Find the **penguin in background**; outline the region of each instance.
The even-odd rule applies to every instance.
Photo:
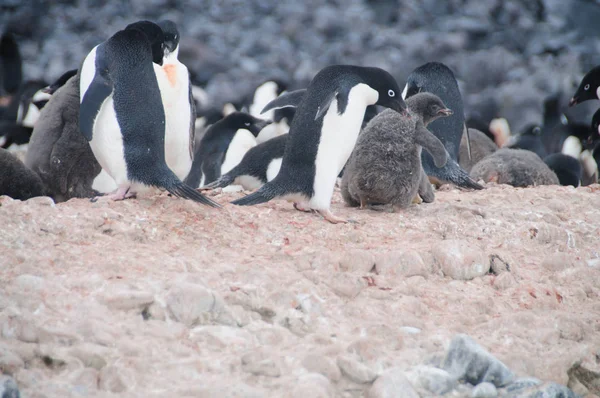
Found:
[[[39,175],[24,165],[16,156],[5,149],[0,149],[0,196],[5,195],[9,196],[14,199],[25,200],[35,197],[45,195],[46,190],[42,181]]]
[[[560,185],[577,187],[580,186],[583,170],[580,161],[575,157],[562,153],[554,153],[544,158],[544,163],[555,173],[558,178]]]
[[[298,90],[282,95],[265,107],[263,111],[290,106],[297,106],[296,113],[292,122],[280,170],[276,177],[251,194],[232,202],[237,205],[253,205],[266,202],[278,197],[294,201],[296,209],[306,211],[316,211],[328,221],[332,223],[348,222],[336,216],[329,210],[337,177],[347,161],[355,145],[367,106],[372,105],[380,105],[408,115],[406,105],[401,97],[401,92],[395,79],[387,72],[379,68],[344,65],[333,65],[324,68],[314,77],[306,90]]]
[[[202,187],[201,190],[210,190],[218,188],[224,188],[233,184],[240,185],[246,190],[254,190],[259,188],[266,183],[273,180],[279,172],[281,165],[288,137],[288,134],[283,134],[255,146],[247,151],[240,162],[235,167],[215,181]]]
[[[2,98],[9,98],[17,92],[21,86],[23,77],[22,72],[22,60],[18,44],[13,34],[9,32],[5,32],[0,38],[0,106],[6,106],[9,100],[2,100]]]
[[[571,107],[586,101],[594,99],[600,99],[600,66],[596,66],[586,73],[572,98],[570,99],[569,103],[569,107]]]
[[[32,99],[32,103],[41,111],[47,103],[51,97],[53,93],[57,91],[61,87],[72,77],[78,73],[78,69],[73,69],[67,71],[51,84],[39,90],[33,95]]]
[[[454,111],[453,115],[448,117],[439,119],[433,122],[428,128],[444,145],[449,155],[448,161],[444,167],[437,168],[430,154],[426,150],[422,152],[423,169],[433,183],[450,182],[460,187],[474,189],[483,189],[483,187],[472,179],[466,171],[459,166],[458,161],[461,138],[463,134],[469,134],[466,128],[462,97],[454,74],[446,65],[436,62],[430,62],[418,67],[408,76],[407,83],[402,94],[404,100],[420,92],[429,92],[438,96],[446,106]]]
[[[256,145],[256,138],[263,129],[271,123],[270,121],[262,120],[243,112],[234,112],[209,127],[203,137],[195,154],[192,169],[186,181],[187,184],[195,188],[209,184],[213,182],[239,164],[248,150]]]
[[[157,25],[146,20],[131,25],[97,46],[87,55],[81,67],[80,90],[80,130],[88,141],[95,156],[102,167],[116,182],[118,190],[108,198],[115,200],[122,200],[149,186],[165,189],[174,195],[215,207],[220,206],[183,183],[167,165],[165,155],[166,116],[154,64],[161,64],[164,56],[163,49],[165,45],[163,30]],[[185,122],[192,124],[192,119]]]
[[[256,140],[259,144],[289,131],[289,126],[294,112],[293,108],[273,109],[261,114],[262,109],[272,101],[287,90],[288,85],[281,80],[273,79],[262,83],[255,90],[249,109],[248,113],[254,117],[258,117],[272,121],[273,123],[263,129],[258,136]]]
[[[527,150],[533,152],[543,159],[548,155],[542,137],[542,128],[537,125],[528,125],[522,133],[517,136],[512,137],[505,146],[507,148]]]

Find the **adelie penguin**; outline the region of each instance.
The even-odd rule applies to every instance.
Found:
[[[595,100],[600,99],[600,66],[596,66],[587,73],[582,80],[578,88],[569,103],[570,107],[581,103],[585,101],[595,99]]]
[[[89,142],[94,155],[102,167],[116,182],[119,189],[109,197],[114,200],[121,200],[134,195],[147,185],[165,189],[174,195],[216,207],[220,206],[183,183],[167,165],[165,158],[165,131],[167,127],[164,107],[154,65],[162,63],[164,40],[163,31],[158,25],[145,21],[129,26],[92,50],[82,64],[80,83],[80,130]],[[193,125],[193,120],[186,121]]]
[[[447,160],[447,153],[442,143],[425,127],[431,122],[439,118],[452,115],[452,111],[446,107],[438,97],[430,93],[420,93],[407,99],[406,103],[413,117],[406,118],[390,110],[385,110],[371,120],[359,136],[356,146],[346,166],[342,180],[341,189],[343,199],[350,206],[370,207],[391,205],[394,212],[406,208],[412,203],[418,193],[424,202],[433,202],[434,194],[430,183],[421,166],[421,153],[423,148],[432,154],[436,167],[443,167]]]
[[[259,144],[273,138],[286,133],[289,131],[289,124],[293,118],[294,111],[290,108],[280,109],[275,109],[261,114],[262,109],[269,103],[274,100],[280,95],[287,90],[287,84],[278,79],[273,79],[260,84],[256,89],[251,103],[249,107],[249,113],[253,116],[258,117],[272,121],[273,123],[263,129],[257,137],[257,143]]]
[[[430,154],[426,150],[422,152],[423,169],[432,182],[449,182],[461,187],[475,189],[483,189],[483,187],[474,181],[458,164],[459,149],[462,135],[468,133],[465,122],[462,97],[456,80],[453,73],[446,65],[435,62],[431,62],[418,67],[409,75],[402,95],[405,100],[410,97],[420,92],[429,92],[438,96],[448,108],[453,110],[453,115],[433,122],[428,128],[444,145],[449,155],[448,161],[444,167],[437,168]]]
[[[203,186],[211,183],[238,165],[248,150],[256,145],[256,138],[264,127],[272,123],[254,117],[246,113],[240,112],[234,112],[209,127],[203,137],[195,154],[192,169],[186,181],[187,184],[193,187]]]
[[[367,106],[377,104],[406,114],[406,105],[402,99],[400,90],[396,81],[390,74],[382,69],[347,65],[334,65],[322,69],[313,79],[306,90],[299,90],[279,97],[266,107],[263,111],[271,109],[297,105],[296,113],[292,122],[280,170],[276,177],[255,192],[232,203],[239,205],[252,205],[266,202],[278,197],[294,201],[297,209],[308,211],[315,210],[331,223],[347,222],[347,220],[334,216],[329,208],[337,177],[350,156],[356,142]]]

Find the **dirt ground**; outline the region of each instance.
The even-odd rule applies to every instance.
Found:
[[[468,192],[445,186],[437,192],[435,203],[414,205],[400,214],[345,208],[336,188],[332,212],[357,223],[332,226],[315,214],[297,212],[288,202],[276,201],[252,207],[237,207],[227,203],[242,194],[220,193],[213,196],[225,208],[213,209],[163,194],[118,202],[96,202],[78,199],[55,205],[48,197],[22,202],[0,197],[0,369],[14,376],[24,397],[118,396],[135,397],[363,396],[376,376],[392,366],[407,370],[441,356],[456,333],[468,334],[517,374],[567,385],[570,365],[600,354],[600,185],[580,188],[549,186],[521,189],[490,184],[484,191]],[[354,366],[373,376],[362,380],[347,368]]]

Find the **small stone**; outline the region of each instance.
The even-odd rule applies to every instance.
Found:
[[[557,253],[546,256],[542,262],[542,267],[550,271],[554,272],[558,272],[575,266],[575,264],[573,256],[566,253]]]
[[[495,386],[491,383],[487,382],[479,383],[472,391],[471,396],[473,398],[494,398],[498,396],[498,392]]]
[[[5,398],[20,398],[20,393],[17,384],[13,378],[9,376],[0,374],[0,397]]]
[[[241,357],[242,365],[242,370],[255,375],[259,375],[271,377],[281,377],[281,371],[280,367],[275,360],[270,357],[266,351],[258,350],[245,355]]]
[[[336,382],[341,379],[341,373],[340,369],[333,360],[325,356],[317,355],[309,355],[305,357],[301,365],[310,372],[317,373],[321,374],[326,377],[331,381]]]
[[[156,302],[154,302],[142,310],[142,315],[145,320],[152,319],[163,321],[167,320],[166,319],[166,310],[164,306]]]
[[[405,326],[404,326],[399,328],[401,332],[402,332],[409,335],[413,335],[421,333],[421,329],[415,327]]]
[[[70,376],[70,381],[73,385],[75,391],[82,395],[88,395],[92,392],[96,391],[98,387],[98,382],[99,374],[96,369],[88,368],[85,368],[74,371]]]
[[[463,380],[474,385],[484,382],[491,382],[497,387],[502,387],[511,383],[514,378],[514,374],[500,361],[494,357],[467,335],[459,334],[452,341],[444,359],[443,369],[447,371],[454,377],[459,380]]]
[[[103,301],[110,309],[127,311],[132,310],[140,311],[154,302],[154,298],[153,294],[146,292],[129,289],[114,287],[103,293]]]
[[[587,363],[583,363],[580,361],[576,362],[567,372],[569,379],[569,387],[574,388],[570,385],[578,383],[582,385],[591,393],[598,395],[600,395],[600,364],[598,364],[597,359],[595,358]]]
[[[508,272],[513,272],[514,265],[511,260],[507,259],[504,254],[502,257],[496,254],[492,254],[490,257],[490,270],[493,274],[498,275]]]
[[[82,362],[84,366],[98,370],[102,369],[107,363],[106,357],[110,354],[110,350],[102,346],[94,344],[88,343],[82,343],[72,348],[68,351],[68,355],[78,358]]]
[[[473,245],[466,241],[456,240],[446,240],[438,243],[432,250],[434,260],[440,267],[444,275],[457,280],[470,280],[485,275],[490,270],[490,263],[489,259],[479,247]]]
[[[369,383],[377,378],[377,374],[372,370],[368,367],[361,363],[357,361],[351,356],[347,355],[337,357],[337,364],[341,371],[344,376],[353,381],[360,384]]]
[[[572,390],[565,386],[555,383],[548,383],[539,388],[535,393],[528,397],[535,398],[578,398],[576,394]]]
[[[326,377],[321,374],[315,373],[311,373],[300,376],[298,381],[291,394],[292,398],[327,398],[332,396],[332,387],[330,382]]]
[[[127,386],[131,384],[131,380],[127,380],[129,379],[122,368],[115,366],[111,365],[105,367],[100,371],[98,379],[98,385],[99,389],[112,392],[117,393],[123,392],[127,390]]]
[[[419,396],[403,372],[400,368],[389,368],[378,377],[368,391],[367,396],[369,398],[395,398],[399,397],[406,398],[419,398]]]
[[[452,390],[456,386],[456,381],[449,373],[444,370],[429,366],[418,366],[404,373],[413,386],[426,390],[437,395],[442,395]]]
[[[226,325],[237,326],[237,324],[228,310],[222,298],[210,290],[205,288],[201,285],[183,282],[175,285],[170,290],[167,296],[167,307],[175,319],[189,327],[193,327],[199,325],[209,324],[213,322]]]
[[[375,265],[375,261],[374,256],[370,251],[364,250],[349,250],[341,257],[339,266],[341,271],[366,273],[371,271]]]
[[[332,276],[326,284],[339,296],[345,298],[354,298],[358,296],[363,289],[367,286],[367,282],[361,277],[355,276],[351,274],[340,273]]]
[[[45,325],[40,327],[37,332],[38,338],[38,342],[42,344],[58,344],[66,346],[74,345],[82,340],[80,336],[74,333],[70,327],[63,325],[54,326],[52,325]]]
[[[512,273],[507,272],[503,272],[494,279],[493,284],[494,288],[498,290],[505,290],[516,285],[516,281]]]
[[[195,341],[205,343],[212,348],[217,349],[223,349],[228,347],[234,350],[249,348],[252,341],[252,335],[247,331],[243,329],[219,325],[207,325],[209,326],[196,327],[191,332],[191,339]]]
[[[406,251],[393,251],[379,255],[376,260],[376,269],[378,273],[385,275],[408,277],[417,276],[427,277],[431,272],[431,271],[424,261],[420,254],[412,250]]]
[[[507,386],[506,386],[505,390],[508,392],[516,392],[518,391],[527,389],[541,384],[541,381],[537,379],[533,378],[521,378],[516,380]]]
[[[19,356],[5,348],[0,346],[0,372],[5,373],[10,375],[14,374],[19,369],[24,367],[24,362]]]
[[[45,282],[44,278],[32,275],[27,274],[23,274],[14,279],[14,283],[16,288],[24,293],[31,292],[37,292],[43,289]]]

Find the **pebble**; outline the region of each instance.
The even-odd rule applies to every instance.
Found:
[[[208,324],[215,322],[221,324],[233,326],[237,326],[237,322],[233,318],[221,297],[212,291],[200,285],[183,282],[177,284],[170,289],[166,299],[167,307],[174,318],[189,327]]]
[[[574,256],[566,253],[557,253],[546,256],[542,262],[542,267],[550,271],[557,272],[570,268],[575,267]]]
[[[510,288],[516,285],[517,283],[512,273],[507,272],[503,272],[494,279],[493,284],[494,288],[497,290],[505,290]]]
[[[325,398],[332,397],[332,387],[330,382],[324,375],[317,373],[311,373],[300,376],[292,391],[291,396],[293,398]]]
[[[303,367],[310,372],[317,373],[321,374],[326,377],[331,381],[336,382],[341,379],[341,373],[340,369],[333,360],[325,356],[311,354],[306,356],[302,362]]]
[[[452,390],[456,384],[456,380],[445,370],[429,366],[417,366],[406,372],[405,374],[407,378],[413,386],[424,389],[437,395],[442,395]]]
[[[269,355],[267,351],[257,350],[241,356],[242,368],[244,371],[255,375],[259,375],[271,377],[281,377],[281,370],[276,360],[275,360]]]
[[[81,360],[84,366],[98,370],[102,369],[107,363],[106,357],[110,354],[110,349],[99,345],[88,343],[82,343],[68,350],[68,355],[72,356]]]
[[[102,300],[110,309],[127,311],[132,310],[140,311],[154,302],[154,297],[152,293],[141,291],[116,286],[110,288],[106,291],[103,294]]]
[[[500,361],[494,357],[467,335],[459,334],[453,338],[447,351],[443,364],[443,369],[447,371],[455,378],[476,385],[482,382],[488,382],[492,383],[497,387],[502,387],[511,383],[514,379],[514,374]]]
[[[350,250],[344,253],[340,259],[339,266],[341,271],[352,272],[357,272],[366,273],[371,271],[375,265],[375,260],[374,256],[370,251],[366,250],[362,250],[354,249],[355,250]]]
[[[17,384],[13,378],[9,376],[0,374],[0,396],[3,398],[19,398],[20,394]]]
[[[132,381],[127,375],[123,368],[111,365],[105,367],[99,372],[98,381],[98,388],[102,390],[108,391],[114,393],[120,393],[126,391],[128,386],[131,386]]]
[[[234,350],[244,349],[249,348],[252,342],[253,338],[252,334],[243,329],[219,325],[209,325],[193,328],[190,334],[190,338],[194,341],[206,344],[212,349],[220,350],[229,347]]]
[[[494,398],[498,396],[498,392],[495,386],[491,383],[487,382],[479,383],[472,391],[471,396],[473,398]]]
[[[17,355],[11,351],[4,347],[0,346],[0,372],[9,374],[13,374],[17,372],[17,370],[24,367],[24,361]]]
[[[408,277],[417,276],[427,277],[431,272],[421,256],[418,252],[411,250],[406,251],[392,251],[378,255],[376,261],[376,268],[377,272],[384,275]]]
[[[409,381],[401,368],[389,368],[382,373],[375,381],[367,393],[367,398],[396,398],[400,397],[405,398],[419,398],[419,395]]]
[[[446,240],[438,243],[432,250],[435,262],[439,265],[444,275],[456,280],[470,280],[485,275],[490,270],[490,263],[489,259],[481,249],[466,241],[460,240]]]
[[[73,389],[81,395],[85,396],[97,390],[98,386],[99,373],[96,369],[88,368],[83,368],[74,371],[69,377],[70,378],[70,382],[73,386]]]
[[[336,274],[331,276],[327,283],[327,284],[332,290],[335,294],[343,298],[349,298],[351,299],[357,297],[364,288],[367,287],[367,282],[361,277],[356,276],[352,274],[342,273],[340,274]]]
[[[369,383],[377,378],[377,374],[371,369],[365,365],[359,362],[349,355],[342,355],[337,358],[337,364],[340,369],[342,374],[352,381],[360,384]]]

